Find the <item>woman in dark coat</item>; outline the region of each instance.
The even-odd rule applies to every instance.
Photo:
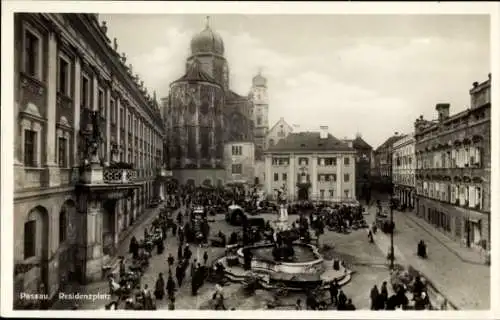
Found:
[[[168,277],[167,284],[166,286],[167,292],[169,299],[171,299],[175,297],[175,290],[176,288],[175,283],[172,277],[171,272]]]
[[[162,300],[165,294],[165,283],[162,272],[161,274],[160,272],[156,281],[155,287],[155,291],[154,293],[157,300]]]
[[[136,259],[138,258],[138,254],[139,244],[135,236],[133,236],[130,241],[129,249],[129,253],[132,253],[134,259]]]

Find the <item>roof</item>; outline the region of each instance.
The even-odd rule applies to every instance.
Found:
[[[390,137],[387,140],[375,150],[375,152],[377,152],[383,149],[385,149],[390,146],[391,148],[393,144],[393,143],[400,139],[405,137],[407,135],[394,135]]]
[[[276,126],[277,127],[280,123],[284,123],[283,124],[288,126],[289,128],[293,129],[293,127],[288,124],[284,119],[285,118],[279,118],[281,119],[277,121],[269,131],[268,129],[268,132],[272,132]]]
[[[332,135],[328,133],[328,138],[321,140],[319,132],[299,132],[297,133],[291,133],[285,138],[281,140],[275,145],[267,149],[267,152],[286,151],[322,151],[326,152],[339,151],[354,151],[354,149],[349,147],[347,144],[336,138]]]
[[[367,143],[367,142],[360,137],[358,136],[353,140],[353,144],[354,148],[367,149],[372,149],[372,146]]]
[[[180,78],[173,82],[173,83],[185,81],[199,81],[208,82],[212,83],[217,84],[216,80],[213,78],[202,69],[200,62],[196,59],[193,60],[193,61],[188,68],[188,69],[184,75]]]
[[[230,100],[247,100],[248,102],[248,97],[242,96],[238,94],[231,90],[229,90],[226,97]]]

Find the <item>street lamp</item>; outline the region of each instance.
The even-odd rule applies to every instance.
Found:
[[[390,269],[394,271],[394,258],[395,260],[394,251],[394,231],[393,210],[393,202],[392,198],[393,190],[392,176],[391,175],[390,194],[390,198],[389,202],[390,208]]]

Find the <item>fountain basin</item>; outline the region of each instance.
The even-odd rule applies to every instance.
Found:
[[[293,246],[295,253],[295,261],[275,261],[272,254],[274,244],[259,244],[238,249],[237,253],[240,264],[244,264],[244,256],[243,251],[244,249],[252,251],[253,257],[251,263],[251,269],[257,271],[265,272],[271,275],[276,274],[298,275],[303,276],[318,275],[324,272],[324,260],[315,246],[307,244],[298,243],[294,243]]]

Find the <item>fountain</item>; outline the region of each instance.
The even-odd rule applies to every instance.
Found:
[[[274,230],[273,241],[264,242],[251,245],[235,247],[223,257],[215,261],[224,265],[227,277],[234,281],[243,281],[250,275],[259,276],[264,287],[272,288],[278,285],[292,289],[303,290],[307,288],[327,287],[331,281],[336,280],[341,286],[350,280],[350,271],[341,265],[336,271],[333,267],[333,261],[325,261],[316,246],[298,241],[300,237],[297,231],[290,228],[288,221],[288,214],[286,202],[280,194],[279,200],[280,206],[278,218],[273,225]],[[226,263],[229,255],[232,259],[236,258],[239,263]]]

